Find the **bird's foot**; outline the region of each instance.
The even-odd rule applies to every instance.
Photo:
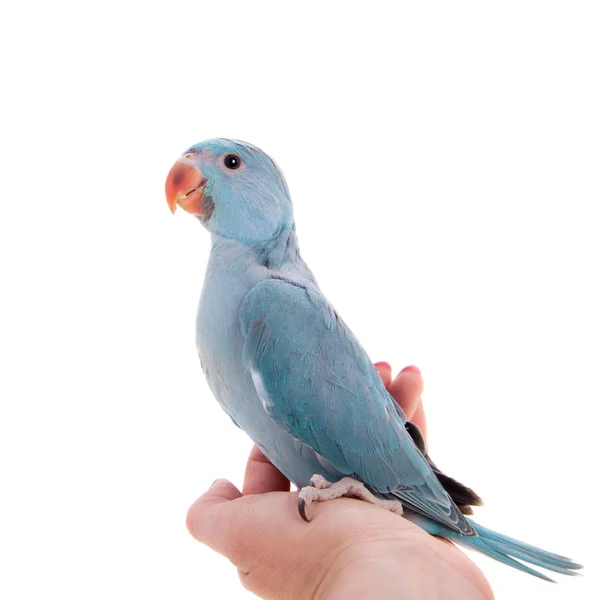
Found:
[[[302,488],[299,493],[298,508],[300,515],[305,521],[309,522],[306,512],[306,508],[311,502],[316,501],[322,502],[343,497],[347,497],[359,499],[381,507],[397,514],[402,515],[403,511],[401,502],[397,500],[379,498],[369,491],[363,483],[350,477],[345,477],[334,483],[330,482],[320,475],[316,474],[311,477],[310,485]]]

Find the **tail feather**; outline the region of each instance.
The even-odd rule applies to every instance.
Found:
[[[569,569],[581,569],[583,566],[574,562],[570,558],[546,551],[515,539],[495,532],[477,523],[476,527],[479,535],[484,538],[490,540],[500,543],[514,550],[518,550],[526,553],[533,557],[537,557],[558,567]]]
[[[473,538],[471,542],[467,543],[466,538],[463,540],[454,540],[465,546],[479,551],[497,560],[502,563],[549,582],[555,583],[554,580],[540,572],[516,560],[509,555],[501,551],[498,551],[486,543],[486,541],[481,538]]]
[[[467,518],[477,535],[473,536],[465,536],[445,526],[411,510],[405,509],[405,516],[419,526],[432,535],[443,537],[467,548],[476,550],[514,568],[544,580],[554,582],[551,578],[528,565],[534,565],[559,574],[573,576],[580,575],[576,571],[584,567],[566,557],[552,553],[491,530],[478,524]]]
[[[576,571],[583,567],[566,557],[555,554],[498,533],[470,521],[471,524],[478,533],[478,537],[464,537],[453,533],[450,537],[454,541],[466,547],[474,549],[490,556],[503,563],[550,582],[554,580],[522,563],[528,563],[560,574],[573,576],[579,575]]]
[[[530,553],[523,552],[500,543],[501,542],[495,542],[494,547],[505,554],[543,568],[549,568],[549,562],[546,562]],[[570,576],[579,575],[574,571],[570,570],[568,567],[564,567],[554,564],[551,569],[555,572]]]

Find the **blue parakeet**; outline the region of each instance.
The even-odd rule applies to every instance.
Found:
[[[365,350],[321,292],[309,268],[300,256],[289,191],[281,172],[271,158],[251,144],[225,139],[213,139],[194,145],[181,155],[167,176],[166,195],[172,212],[179,206],[196,217],[212,235],[212,247],[197,316],[197,348],[203,370],[214,396],[236,425],[244,430],[279,470],[301,489],[299,508],[306,519],[304,504],[340,482],[363,489],[359,495],[401,513],[431,534],[441,536],[544,579],[550,579],[527,564],[572,576],[581,566],[564,557],[540,549],[492,531],[468,519],[471,505],[480,503],[479,497],[470,489],[440,472],[429,458],[418,428],[410,422],[388,393]]]

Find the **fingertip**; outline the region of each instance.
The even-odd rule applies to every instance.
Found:
[[[214,521],[216,511],[220,505],[238,498],[242,496],[241,492],[230,482],[225,479],[218,479],[211,485],[209,489],[192,504],[188,510],[186,517],[186,526],[191,535],[200,542],[211,544],[206,538],[207,525]]]
[[[195,538],[195,539],[199,539],[196,533],[196,528],[195,524],[198,516],[198,510],[197,504],[199,499],[190,506],[187,512],[186,517],[186,527],[191,536]]]
[[[400,374],[407,372],[417,373],[415,374],[421,375],[421,372],[419,368],[414,365],[409,365],[405,367],[400,371]]]
[[[384,361],[382,361],[374,364],[375,367],[386,388],[392,383],[392,368],[390,364]]]
[[[204,498],[206,502],[219,503],[233,500],[240,497],[242,495],[238,488],[226,479],[221,478],[214,481],[209,488],[200,499]]]
[[[249,495],[266,493],[276,491],[290,491],[290,482],[270,461],[258,447],[254,446],[251,451],[246,467],[243,489],[243,495]]]
[[[394,399],[401,407],[409,420],[413,421],[413,416],[421,400],[421,396],[424,386],[422,377],[420,371],[417,367],[411,365],[404,368],[398,375],[391,384],[388,390]]]

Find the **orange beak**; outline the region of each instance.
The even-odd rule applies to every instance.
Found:
[[[202,216],[204,211],[203,200],[204,189],[206,185],[206,180],[200,171],[192,165],[183,162],[177,161],[170,170],[166,179],[165,190],[168,205],[172,213],[174,213],[178,205],[190,214],[198,216]]]

